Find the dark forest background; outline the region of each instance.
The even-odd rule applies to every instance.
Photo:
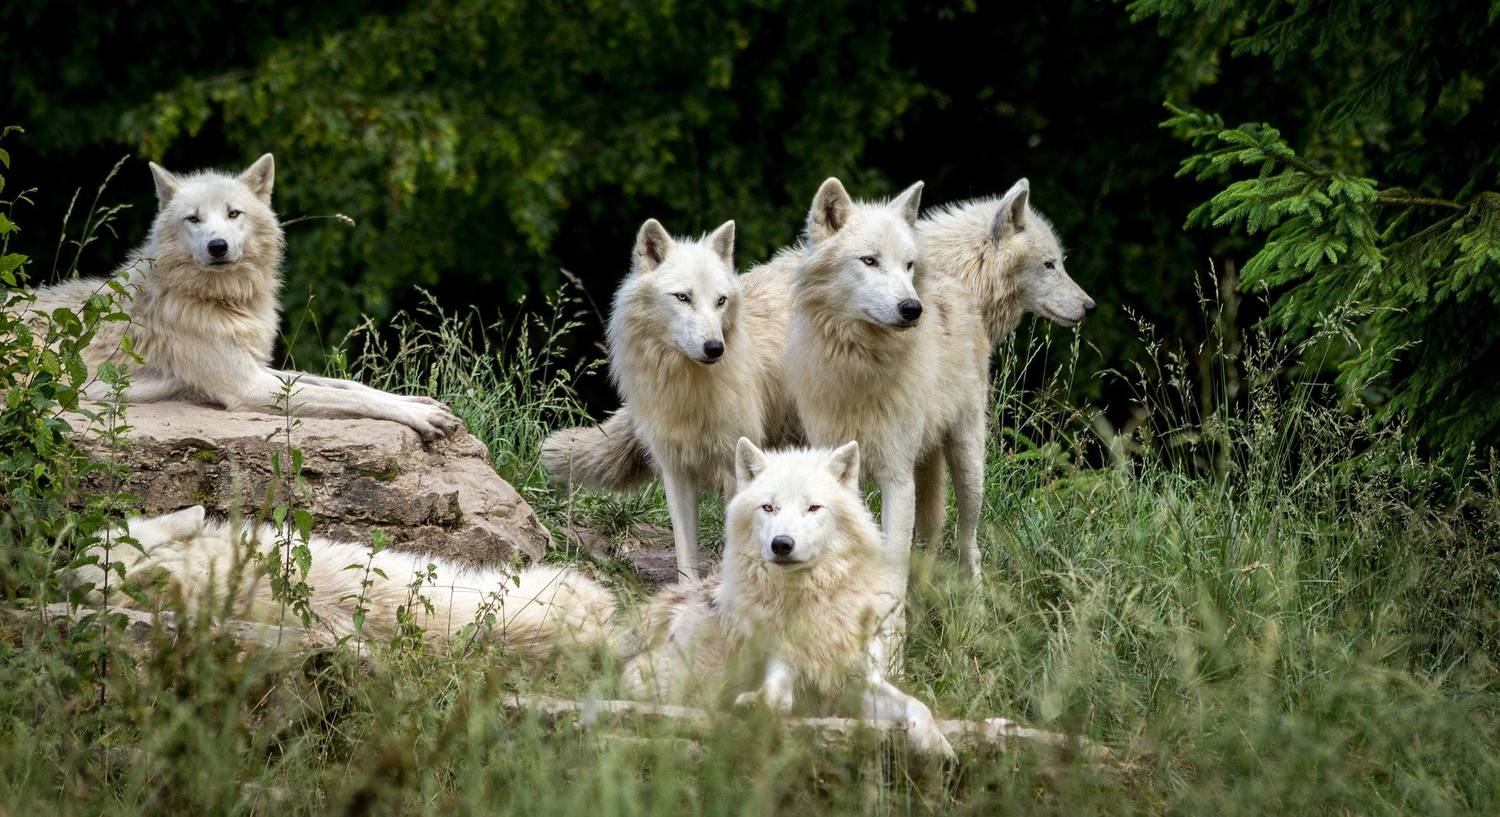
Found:
[[[1116,422],[1130,411],[1122,380],[1089,373],[1128,369],[1142,353],[1137,318],[1193,358],[1210,327],[1198,294],[1250,265],[1242,326],[1272,315],[1271,331],[1312,336],[1317,315],[1352,314],[1341,343],[1316,358],[1352,403],[1388,409],[1382,420],[1431,413],[1424,444],[1448,452],[1495,441],[1496,259],[1497,104],[1486,95],[1499,60],[1493,6],[1470,2],[1261,4],[1176,2],[1015,4],[964,2],[507,2],[500,0],[88,4],[13,0],[0,9],[0,53],[7,55],[0,111],[27,133],[6,143],[15,160],[10,189],[40,188],[19,243],[37,259],[50,259],[75,189],[84,203],[121,156],[130,156],[105,198],[130,203],[114,235],[88,248],[84,268],[104,273],[144,236],[154,205],[145,159],[176,169],[241,166],[267,150],[277,155],[276,205],[284,218],[344,212],[357,226],[319,219],[290,227],[287,272],[288,351],[306,366],[367,314],[378,321],[421,302],[424,287],[446,308],[476,307],[487,319],[511,316],[557,290],[569,269],[601,309],[626,268],[632,234],[648,215],[685,234],[737,218],[742,269],[794,240],[817,183],[838,174],[858,196],[886,195],[923,178],[927,205],[1000,192],[1023,175],[1068,248],[1068,269],[1101,305],[1087,324],[1075,398],[1105,407]],[[598,357],[599,317],[589,309],[568,353],[579,360]],[[578,386],[595,410],[614,401],[602,374]]]

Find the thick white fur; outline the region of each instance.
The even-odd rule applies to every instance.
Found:
[[[429,398],[396,396],[355,382],[276,370],[269,365],[279,324],[283,234],[271,205],[275,161],[267,153],[238,176],[208,171],[179,176],[151,163],[160,206],[148,238],[114,275],[133,295],[123,307],[130,322],[105,322],[84,355],[92,373],[102,362],[126,363],[121,340],[127,333],[146,364],[133,370],[126,402],[184,399],[220,405],[231,410],[264,411],[278,402],[285,379],[297,381],[291,408],[299,416],[346,418],[367,417],[404,423],[429,440],[460,430],[462,424],[441,404]],[[40,324],[57,308],[79,309],[92,294],[109,291],[103,279],[77,279],[39,289],[26,311]],[[97,380],[85,394],[101,400],[110,390]],[[208,251],[213,241],[225,241],[223,256],[217,259]]]
[[[701,240],[673,239],[654,218],[640,227],[630,272],[616,292],[608,328],[610,371],[625,407],[601,430],[607,433],[627,421],[661,472],[672,521],[678,572],[696,578],[698,504],[700,492],[731,487],[734,442],[742,436],[758,442],[786,437],[783,425],[790,411],[781,386],[780,351],[787,316],[767,297],[750,299],[733,263],[734,222],[728,222]],[[546,441],[544,458],[574,447],[562,444],[568,432],[560,432]],[[613,462],[578,463],[589,473],[616,467]],[[722,343],[722,355],[715,359],[704,350],[707,343]]]
[[[974,578],[979,572],[976,536],[983,477],[989,343],[971,292],[953,279],[932,275],[925,269],[914,228],[920,183],[888,203],[854,202],[835,178],[821,187],[809,216],[806,249],[789,260],[791,267],[793,314],[784,360],[787,379],[808,442],[818,446],[852,438],[860,443],[866,472],[881,488],[884,543],[903,580],[916,519],[918,463],[937,463],[922,470],[923,479],[940,479],[943,459],[953,472],[959,515],[959,554]],[[914,295],[924,305],[922,316],[911,326],[892,320],[880,303]],[[936,518],[923,534],[935,540],[942,530],[941,493]]]
[[[879,532],[859,493],[859,445],[851,442],[835,450],[794,450],[764,453],[747,439],[739,440],[736,454],[737,490],[726,510],[726,542],[721,576],[664,589],[651,601],[641,623],[643,650],[627,662],[622,680],[628,695],[676,701],[737,690],[736,704],[764,703],[779,713],[791,712],[799,695],[810,698],[816,711],[828,710],[851,683],[861,692],[861,716],[904,721],[915,747],[924,752],[953,755],[927,706],[890,683],[883,674],[887,662],[877,633],[899,608],[897,574],[882,556]],[[791,538],[791,550],[778,555],[772,547],[779,536]]]
[[[603,644],[610,638],[610,618],[616,606],[611,593],[571,568],[543,565],[512,570],[467,567],[439,558],[386,549],[372,556],[367,545],[333,541],[314,535],[309,544],[313,563],[306,581],[311,587],[312,625],[338,637],[355,636],[355,609],[361,602],[367,610],[362,632],[365,638],[387,638],[397,631],[397,608],[406,605],[427,636],[439,640],[456,634],[469,623],[484,624],[481,617],[494,616],[490,633],[507,645],[533,657],[545,655],[562,643]],[[163,579],[166,592],[178,596],[188,610],[274,624],[284,611],[255,555],[279,549],[276,531],[268,526],[252,530],[238,529],[226,521],[208,520],[201,505],[168,514],[127,520],[126,531],[141,545],[114,544],[108,559],[125,564],[126,580],[139,586]],[[75,570],[74,581],[92,583],[96,594],[105,586],[103,570],[95,564]],[[435,566],[435,577],[416,591],[433,606],[429,614],[410,589],[416,574],[426,575],[429,564]],[[139,607],[139,602],[119,590],[119,577],[110,576],[110,603]],[[90,552],[104,559],[103,545],[95,545]]]
[[[933,274],[959,280],[977,297],[992,344],[997,346],[1011,335],[1024,312],[1030,312],[1065,326],[1075,325],[1094,309],[1094,301],[1068,275],[1064,266],[1064,254],[1049,221],[1030,206],[1030,183],[1023,178],[1001,196],[976,199],[938,207],[916,223],[928,266]]]
[[[493,616],[492,636],[534,658],[547,654],[563,642],[596,645],[609,639],[615,601],[606,589],[571,568],[541,565],[513,570],[467,567],[440,557],[388,550],[372,555],[368,546],[314,536],[309,542],[313,566],[308,578],[314,627],[338,637],[354,636],[354,614],[358,603],[366,608],[363,636],[379,640],[396,634],[396,608],[406,605],[430,639],[447,639],[469,624],[484,626],[483,616]],[[126,530],[140,548],[115,543],[109,558],[124,565],[127,581],[141,587],[162,579],[164,591],[180,599],[187,610],[261,622],[277,622],[283,611],[255,554],[281,551],[274,528],[243,529],[223,520],[208,520],[200,504],[174,513],[127,520]],[[91,564],[74,571],[74,582],[91,582],[97,594],[105,586],[103,569]],[[414,576],[428,574],[428,565],[434,565],[436,575],[417,591],[433,605],[431,614],[412,594]],[[140,606],[118,588],[118,577],[111,576],[110,604]],[[94,546],[91,553],[104,560],[104,546]]]

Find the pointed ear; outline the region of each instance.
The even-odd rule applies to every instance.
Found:
[[[906,189],[891,202],[890,206],[901,211],[908,224],[915,225],[920,213],[921,194],[925,184],[919,181]]]
[[[997,242],[1008,238],[1026,229],[1026,214],[1029,198],[1029,181],[1024,178],[1017,182],[1002,196],[992,222],[990,232],[991,240]]]
[[[741,437],[737,443],[735,455],[736,490],[743,490],[753,479],[764,471],[767,463],[765,454],[747,438]]]
[[[735,222],[731,220],[726,222],[708,236],[708,245],[733,271],[734,267],[734,254]]]
[[[178,177],[155,162],[150,162],[149,167],[152,174],[160,207],[165,208],[174,196],[180,184]]]
[[[860,455],[857,441],[851,441],[834,450],[830,458],[829,468],[834,477],[843,485],[858,492],[860,471]]]
[[[808,218],[807,232],[813,241],[825,240],[839,231],[847,223],[855,204],[838,178],[829,177],[820,187],[815,196]]]
[[[181,536],[191,535],[201,530],[204,524],[206,511],[203,505],[196,505],[178,511],[160,516],[156,521],[160,523],[174,535]]]
[[[274,184],[274,160],[272,154],[268,153],[262,156],[240,175],[239,180],[247,186],[261,201],[269,203],[271,198]]]
[[[674,242],[663,226],[656,219],[649,219],[639,228],[634,251],[634,262],[638,270],[644,272],[654,271],[665,259]]]

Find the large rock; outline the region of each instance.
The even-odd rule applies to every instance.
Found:
[[[469,434],[424,446],[415,431],[393,421],[302,418],[290,432],[291,444],[303,451],[302,474],[313,496],[298,503],[312,512],[318,535],[367,542],[373,529],[386,531],[394,547],[425,551],[474,563],[505,561],[516,555],[538,559],[550,544],[550,535],[525,500],[492,469],[485,446]],[[234,507],[251,517],[263,509],[274,456],[286,446],[282,416],[226,411],[179,402],[128,405],[125,460],[129,465],[128,488],[151,514],[201,504],[224,514]],[[90,433],[83,442],[97,456],[104,456],[107,449]],[[78,430],[88,425],[82,417],[68,418]]]

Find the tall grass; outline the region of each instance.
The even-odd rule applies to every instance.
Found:
[[[960,577],[952,554],[936,549],[915,554],[905,685],[945,717],[1009,716],[1033,725],[1085,735],[1116,750],[1123,773],[1021,750],[967,762],[946,776],[899,752],[833,751],[781,737],[764,718],[726,712],[693,749],[672,741],[622,742],[507,715],[499,699],[516,689],[572,696],[613,694],[611,660],[582,654],[539,668],[504,656],[406,648],[356,660],[353,651],[243,650],[200,621],[110,664],[108,697],[80,694],[97,680],[46,627],[12,625],[0,645],[0,805],[13,814],[181,813],[284,814],[783,814],[861,813],[1490,814],[1500,802],[1500,697],[1495,670],[1500,634],[1500,501],[1489,464],[1458,479],[1417,459],[1394,428],[1375,428],[1314,381],[1298,381],[1289,351],[1262,337],[1209,346],[1210,400],[1198,386],[1201,363],[1152,342],[1148,334],[1136,383],[1142,419],[1124,434],[1058,397],[1088,363],[1076,336],[1022,340],[1000,356],[983,534],[985,582],[977,589]],[[550,351],[568,322],[543,319],[487,326],[436,309],[352,339],[334,365],[380,386],[441,395],[488,445],[497,468],[526,492],[549,522],[613,528],[639,517],[664,519],[656,490],[619,500],[551,492],[534,468],[537,443],[550,427],[582,419],[566,372]],[[1043,354],[1063,362],[1053,380],[1021,375],[1024,362]]]

